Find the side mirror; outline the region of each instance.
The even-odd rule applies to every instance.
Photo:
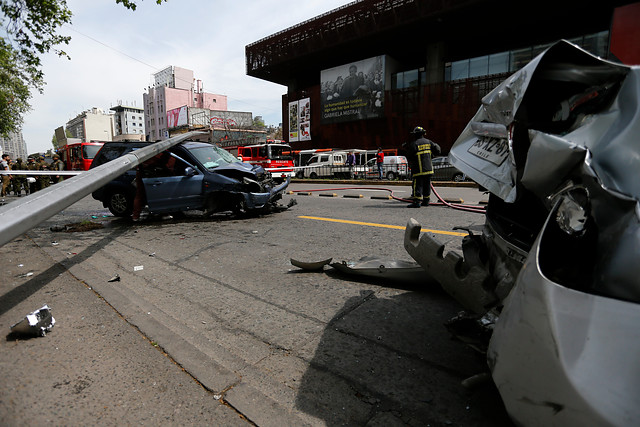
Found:
[[[185,175],[191,177],[189,176],[193,176],[197,174],[194,168],[190,167],[186,167],[185,170]]]

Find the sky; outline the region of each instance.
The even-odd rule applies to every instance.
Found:
[[[62,47],[72,59],[61,58],[51,53],[42,56],[45,85],[43,95],[34,90],[31,100],[32,110],[24,116],[23,135],[29,153],[45,151],[52,148],[51,141],[55,130],[85,110],[96,107],[107,111],[120,103],[143,108],[143,93],[153,83],[152,74],[171,65],[193,70],[195,79],[202,80],[204,91],[227,96],[229,110],[253,112],[253,116],[262,116],[267,126],[281,124],[281,98],[288,88],[246,75],[245,46],[273,34],[351,2],[344,0],[170,0],[159,6],[154,0],[137,0],[138,9],[132,12],[113,0],[67,0],[67,5],[73,14],[71,25],[64,25],[58,33],[71,36],[70,44]]]

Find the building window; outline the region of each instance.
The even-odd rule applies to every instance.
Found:
[[[420,73],[418,69],[411,70],[397,73],[392,75],[391,80],[392,89],[403,89],[413,87],[418,87],[420,84]]]
[[[551,46],[551,44],[543,44],[494,54],[457,61],[445,64],[445,81],[452,81],[503,73],[514,72],[520,69],[526,65],[534,58],[543,51]],[[607,58],[609,38],[609,31],[605,31],[568,40],[595,55]],[[400,85],[399,76],[397,85]]]

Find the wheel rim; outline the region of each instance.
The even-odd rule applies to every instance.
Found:
[[[111,206],[116,212],[120,213],[124,213],[127,209],[128,205],[126,197],[121,193],[113,193],[110,199],[111,205]]]

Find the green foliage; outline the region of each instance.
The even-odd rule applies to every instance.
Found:
[[[137,5],[135,1],[129,0],[116,0],[116,4],[121,4],[128,9],[135,11],[137,7]],[[155,0],[158,5],[162,4],[163,1],[168,1],[166,0]]]
[[[253,119],[253,123],[252,126],[254,129],[264,129],[265,125],[264,121],[261,119],[257,117]]]
[[[30,107],[28,102],[31,96],[29,88],[25,82],[28,81],[30,73],[22,65],[18,59],[16,53],[4,39],[0,39],[0,136],[7,137],[11,132],[19,130],[22,124],[22,115],[28,111]]]
[[[40,56],[50,52],[70,60],[69,55],[58,46],[68,45],[71,38],[56,33],[65,24],[71,24],[72,13],[67,7],[66,0],[0,0],[0,24],[2,28],[0,40],[0,136],[7,136],[11,132],[19,132],[23,122],[23,115],[31,109],[29,102],[33,90],[43,93],[45,83]],[[136,0],[115,0],[131,11],[136,9]],[[155,0],[158,5],[166,0]]]

